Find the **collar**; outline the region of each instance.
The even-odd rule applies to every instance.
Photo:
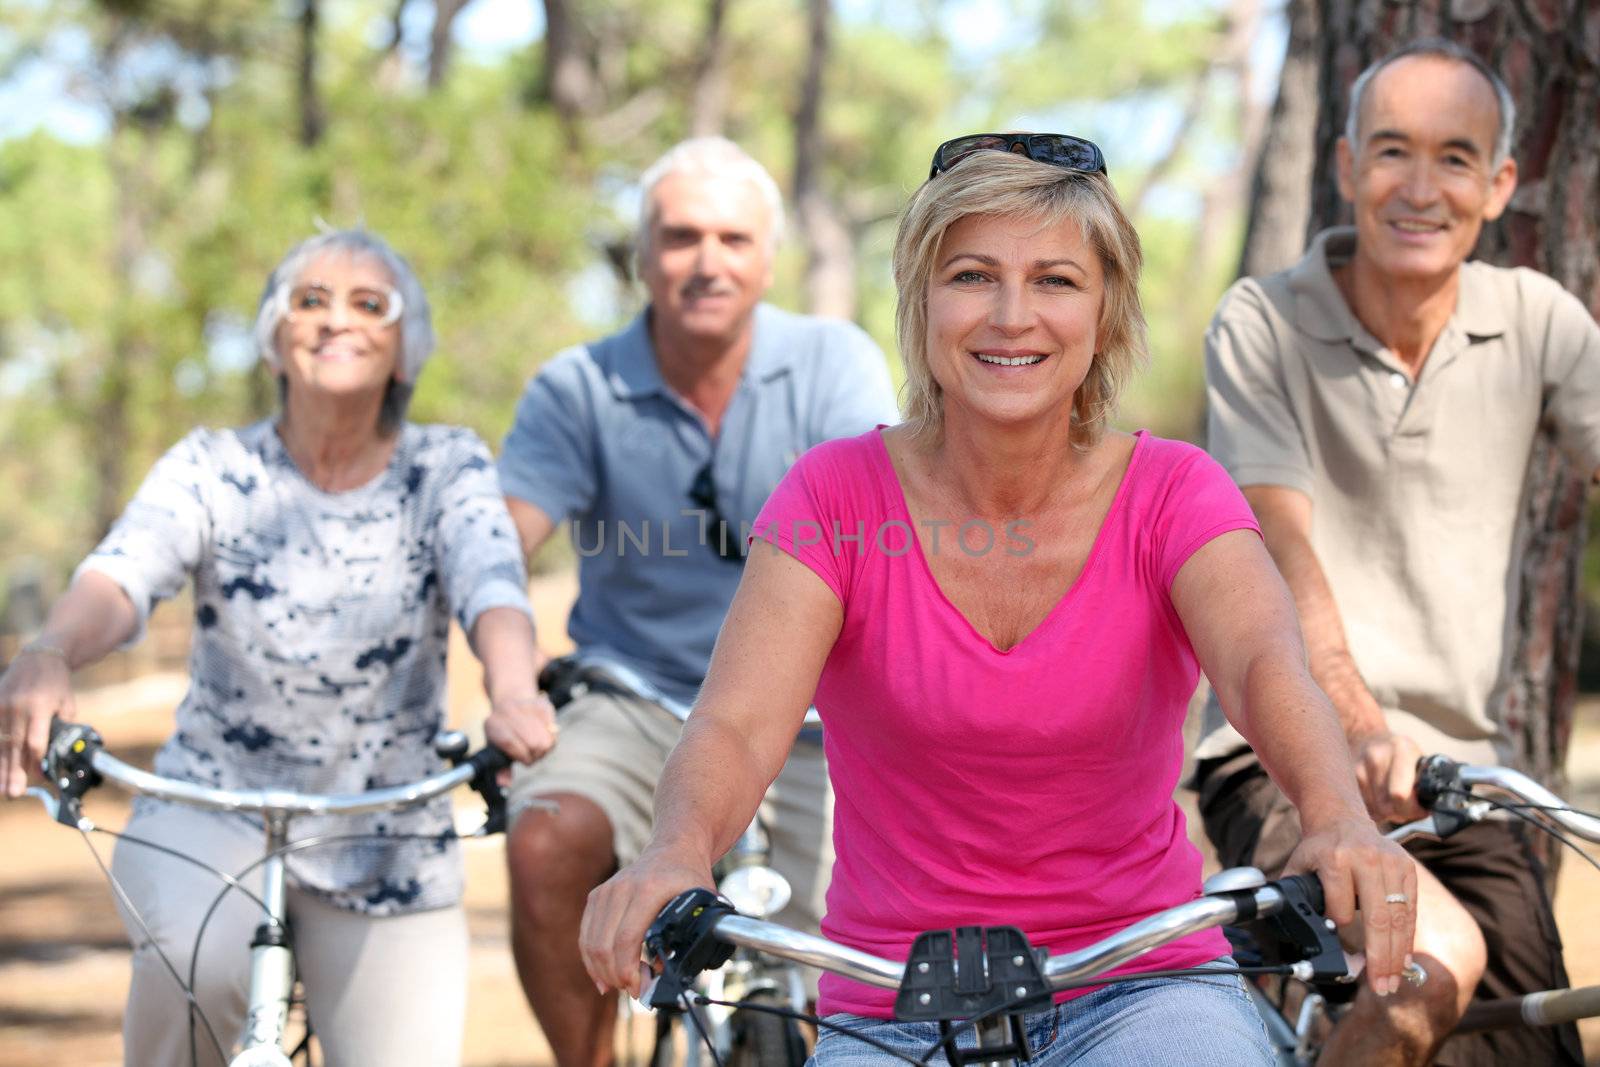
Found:
[[[1382,348],[1353,314],[1334,279],[1330,264],[1346,263],[1356,251],[1356,230],[1352,227],[1337,227],[1319,232],[1305,256],[1289,271],[1289,285],[1294,297],[1294,323],[1301,331],[1321,341],[1356,343],[1358,347]],[[1497,268],[1471,260],[1461,265],[1457,305],[1444,331],[1456,330],[1474,339],[1496,337],[1506,332],[1505,310],[1490,273]]]
[[[649,309],[648,305],[620,332],[604,343],[614,351],[608,379],[614,393],[621,399],[636,399],[654,395],[670,395],[671,391],[662,377],[649,329]],[[788,331],[782,330],[780,320],[787,314],[763,302],[755,308],[752,342],[740,386],[752,381],[766,382],[788,372],[793,364],[796,346],[783,341]]]

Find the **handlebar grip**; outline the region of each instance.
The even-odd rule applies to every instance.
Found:
[[[507,754],[492,743],[486,743],[484,747],[470,757],[469,762],[480,775],[493,775],[510,766],[512,761]]]
[[[504,833],[508,828],[508,814],[507,801],[498,779],[499,773],[509,767],[512,761],[506,753],[489,742],[466,761],[475,770],[470,787],[478,793],[486,805],[486,820],[480,832],[483,836]]]
[[[1433,755],[1420,758],[1417,765],[1415,792],[1418,805],[1429,811],[1434,811],[1442,806],[1450,796],[1461,792],[1461,765],[1443,755]]]
[[[1276,883],[1281,890],[1287,894],[1297,888],[1316,913],[1325,913],[1325,899],[1323,887],[1317,875],[1310,872],[1279,878]]]

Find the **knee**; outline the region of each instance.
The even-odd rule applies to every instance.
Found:
[[[1428,973],[1428,978],[1416,992],[1428,1005],[1430,1015],[1452,1026],[1465,1010],[1483,976],[1487,963],[1487,951],[1483,934],[1474,920],[1456,901],[1450,898],[1445,906],[1432,908],[1427,915],[1420,914],[1415,941],[1414,956]]]
[[[556,797],[560,807],[554,811],[531,809],[522,814],[507,833],[507,858],[514,906],[521,915],[537,919],[547,904],[581,902],[588,892],[616,868],[610,822],[595,803],[579,796]]]

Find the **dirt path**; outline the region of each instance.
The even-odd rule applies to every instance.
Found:
[[[59,1064],[88,1067],[120,1064],[120,1023],[127,982],[128,948],[104,880],[79,835],[48,821],[37,803],[0,803],[0,1067],[40,1067]],[[506,940],[506,889],[501,842],[470,842],[466,850],[471,951],[467,1067],[527,1067],[549,1063],[548,1050],[521,999]],[[169,672],[93,692],[81,700],[80,717],[97,725],[114,752],[136,760],[148,758],[170,728],[170,710],[182,696],[184,677]],[[1557,908],[1574,984],[1600,984],[1600,871],[1571,860],[1562,866]],[[1600,700],[1583,708],[1570,762],[1574,803],[1600,807]],[[452,717],[468,723],[482,717],[482,700],[471,670],[452,674]],[[117,828],[126,820],[127,806],[112,790],[92,795],[87,811],[98,823]],[[1590,1063],[1600,1063],[1600,1020],[1584,1030]],[[571,593],[560,578],[548,580],[542,608]],[[561,633],[560,608],[541,626],[542,633]],[[110,839],[95,834],[94,845],[109,859]]]

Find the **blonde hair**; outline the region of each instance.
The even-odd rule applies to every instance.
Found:
[[[896,327],[907,378],[903,392],[905,421],[914,436],[938,439],[943,427],[942,389],[932,376],[927,357],[927,303],[929,286],[945,232],[961,219],[978,214],[1039,220],[1043,227],[1077,223],[1099,259],[1105,282],[1097,330],[1098,347],[1084,382],[1075,393],[1071,415],[1071,440],[1079,450],[1093,446],[1103,435],[1125,385],[1148,356],[1146,324],[1137,290],[1143,255],[1138,237],[1106,176],[1072,171],[1007,152],[979,151],[924,184],[912,197],[900,221],[893,254],[893,272],[897,290]]]

